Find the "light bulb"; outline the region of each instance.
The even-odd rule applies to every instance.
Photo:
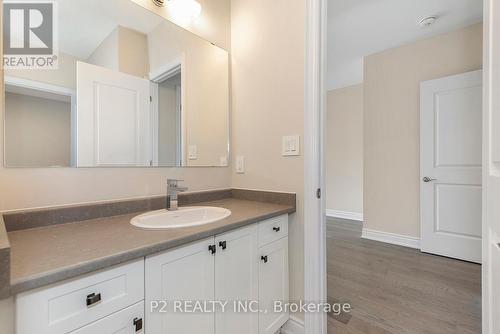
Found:
[[[198,17],[201,13],[201,6],[199,2],[195,0],[169,0],[169,7],[173,16],[177,19],[181,21],[186,21]]]

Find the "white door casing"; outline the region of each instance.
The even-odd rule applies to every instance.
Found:
[[[152,139],[150,97],[150,84],[148,80],[102,67],[81,62],[77,62],[77,167],[106,166],[150,166],[152,158]]]
[[[498,1],[484,0],[484,26],[483,49],[484,84],[483,133],[483,235],[482,295],[483,334],[493,334],[500,333],[500,93],[500,73],[498,69],[500,65],[500,44],[498,40],[500,29],[500,13],[498,9]]]
[[[482,185],[482,71],[475,71],[420,83],[421,85],[421,185],[420,189],[421,233],[421,251],[479,263],[481,262]]]

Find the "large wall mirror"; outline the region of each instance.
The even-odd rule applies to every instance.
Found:
[[[229,143],[229,89],[228,52],[128,0],[58,0],[59,69],[5,69],[5,151],[4,162],[7,167],[56,167],[211,166],[227,166]]]

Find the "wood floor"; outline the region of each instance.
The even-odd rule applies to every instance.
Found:
[[[446,334],[450,333],[471,334],[481,334],[481,267],[475,264],[422,253],[418,250],[361,239],[361,223],[335,219],[327,219],[328,295],[330,302],[346,302],[351,304],[352,311],[336,317],[328,316],[328,334]]]

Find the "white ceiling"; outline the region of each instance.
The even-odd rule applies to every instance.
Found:
[[[110,33],[119,25],[147,34],[151,31],[159,24],[165,20],[131,1],[119,0],[57,0],[58,7],[59,29],[59,48],[62,52],[67,53],[81,59],[87,59],[89,56]]]
[[[348,86],[363,82],[363,56],[378,52],[415,41],[461,28],[482,21],[482,0],[328,0],[328,57],[327,86],[329,90]],[[422,28],[417,24],[421,19],[428,16],[438,16],[438,21],[430,27]]]

